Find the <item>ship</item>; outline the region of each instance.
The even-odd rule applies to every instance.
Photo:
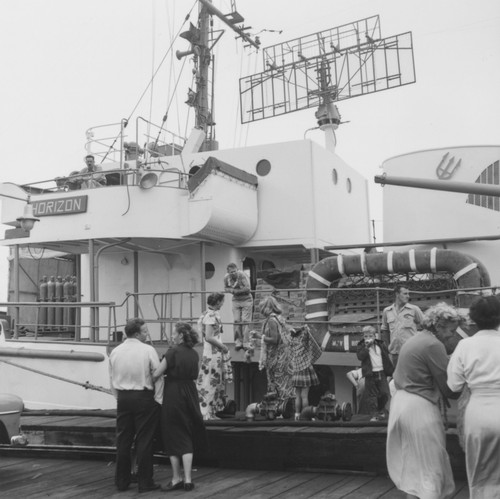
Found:
[[[197,22],[185,21],[179,35],[176,59],[192,63],[195,86],[187,91],[187,105],[194,110],[194,126],[186,138],[140,116],[87,130],[85,153],[94,155],[106,179],[106,186],[82,189],[79,170],[48,180],[21,184],[1,183],[2,223],[10,226],[0,243],[10,248],[12,259],[8,309],[12,324],[0,337],[1,390],[21,395],[27,409],[113,409],[116,403],[109,390],[108,354],[121,340],[126,319],[139,316],[146,319],[152,343],[161,355],[167,347],[176,321],[195,322],[205,307],[207,293],[221,290],[227,264],[235,261],[248,275],[254,295],[253,329],[260,328],[259,301],[272,292],[281,302],[290,325],[308,324],[323,353],[317,362],[322,392],[332,391],[340,401],[355,401],[345,373],[360,364],[354,352],[363,324],[380,325],[380,311],[391,302],[394,282],[412,282],[414,302],[424,307],[443,299],[465,308],[481,289],[491,289],[491,279],[481,251],[499,213],[490,212],[491,224],[483,234],[477,221],[483,201],[474,201],[474,192],[453,197],[481,242],[466,253],[456,230],[454,241],[444,241],[443,231],[399,232],[405,236],[396,238],[391,227],[399,226],[398,217],[412,217],[413,201],[399,207],[402,187],[386,186],[387,213],[384,238],[396,248],[382,253],[373,240],[367,178],[336,154],[336,130],[341,123],[338,101],[415,83],[411,32],[384,38],[376,15],[262,49],[259,39],[250,35],[243,16],[234,7],[225,15],[210,0],[199,0]],[[325,133],[324,147],[309,139],[219,150],[213,109],[214,49],[221,35],[214,22],[231,31],[246,46],[262,52],[262,71],[239,79],[241,122],[250,123],[308,109],[316,109],[317,127]],[[453,175],[469,184],[492,183],[483,170],[498,164],[499,148],[493,147],[434,150],[418,156],[430,168],[418,170],[423,178],[436,170],[445,172],[438,180],[447,183]],[[228,390],[240,410],[261,399],[266,390],[264,374],[258,370],[258,354],[249,359],[234,348],[231,307],[228,298],[221,312],[225,323],[223,340],[230,345],[236,381]],[[385,165],[387,185],[393,171],[414,172],[415,155],[389,160]],[[429,203],[425,217],[440,221]],[[412,194],[417,202],[422,194]]]

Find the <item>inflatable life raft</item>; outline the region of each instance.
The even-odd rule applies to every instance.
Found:
[[[309,323],[310,330],[322,349],[327,351],[332,350],[331,343],[331,336],[328,330],[329,313],[327,304],[329,289],[332,283],[340,278],[356,275],[374,276],[383,274],[448,272],[452,274],[458,289],[465,289],[486,287],[490,285],[489,275],[483,264],[474,257],[456,251],[433,248],[429,250],[411,250],[403,252],[396,252],[392,251],[381,253],[350,255],[339,255],[326,258],[316,264],[310,272],[306,284],[306,313],[305,318]],[[457,296],[459,307],[468,307],[477,294],[472,291],[462,293]]]

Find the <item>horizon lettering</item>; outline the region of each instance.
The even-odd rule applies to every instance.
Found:
[[[35,217],[49,216],[53,216],[87,212],[87,201],[88,197],[86,194],[82,196],[77,196],[59,199],[39,200],[33,202],[33,209]]]

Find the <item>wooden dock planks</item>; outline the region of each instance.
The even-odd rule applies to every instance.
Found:
[[[249,499],[403,499],[406,495],[397,490],[388,478],[369,474],[308,473],[304,472],[225,469],[206,467],[196,467],[193,471],[194,490],[188,494],[190,499],[232,499],[236,498]],[[125,492],[118,493],[114,486],[114,462],[73,459],[34,459],[8,455],[4,451],[0,457],[0,496],[12,499],[36,499],[48,497],[52,499],[65,499],[134,498],[145,497],[153,499],[165,498],[165,493],[160,491],[151,492],[147,494],[139,494],[135,485]],[[170,466],[163,464],[155,464],[155,480],[165,485],[171,478]],[[468,499],[468,491],[466,483],[462,481],[457,483],[454,499]],[[169,492],[169,497],[187,497],[184,491]]]

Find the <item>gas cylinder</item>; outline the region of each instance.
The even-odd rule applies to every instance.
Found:
[[[47,299],[47,276],[43,276],[41,280],[40,279],[39,292],[39,301],[46,301]]]
[[[61,276],[57,276],[57,279],[55,283],[55,302],[63,302],[63,284]],[[63,307],[55,307],[55,321],[56,329],[63,329]]]
[[[47,284],[47,299],[49,302],[53,302],[55,298],[55,277],[51,276],[49,281]],[[48,307],[47,312],[47,324],[48,328],[53,329],[55,322],[55,307],[51,306],[53,307]]]
[[[72,289],[73,287],[71,281],[71,277],[68,275],[66,275],[63,285],[63,302],[67,303],[71,301]],[[66,306],[63,310],[63,323],[64,329],[68,329],[71,324],[70,319],[70,308]]]
[[[73,275],[70,280],[71,288],[69,289],[70,293],[70,300],[71,302],[75,302],[79,301],[79,296],[78,291],[77,280],[75,275]],[[70,314],[69,318],[71,327],[76,325],[76,311],[75,307],[70,309]]]
[[[55,293],[55,277],[53,276],[51,276],[47,284],[47,297],[48,301],[54,301]]]
[[[39,290],[39,302],[47,302],[47,276],[43,276],[40,281]],[[38,319],[39,325],[42,329],[45,329],[47,322],[47,308],[43,305],[39,310],[39,315]]]

